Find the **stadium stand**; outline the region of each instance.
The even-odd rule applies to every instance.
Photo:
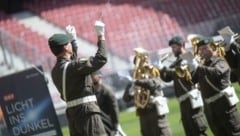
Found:
[[[49,50],[47,45],[46,47],[47,42],[47,38],[35,32],[28,28],[24,25],[19,23],[19,21],[7,15],[2,12],[0,12],[0,17],[1,41],[0,41],[2,46],[7,49],[13,53],[18,55],[29,62],[36,65],[42,65],[44,69],[49,70],[52,66],[54,63],[55,59],[53,55],[52,55]],[[45,54],[43,55],[39,56],[41,55],[39,54]]]
[[[72,24],[76,26],[78,31],[82,34],[80,37],[89,41],[94,42],[95,37],[93,31],[89,31],[93,28],[91,23],[97,19],[102,18],[107,26],[107,35],[109,47],[114,54],[118,54],[122,58],[127,59],[133,53],[132,50],[135,47],[141,46],[149,50],[156,50],[168,47],[167,46],[167,42],[172,36],[177,35],[185,36],[190,33],[197,33],[207,35],[214,35],[218,29],[226,25],[229,25],[236,30],[240,28],[239,24],[240,10],[240,3],[235,0],[215,0],[217,1],[201,0],[201,5],[198,0],[147,0],[149,1],[143,0],[109,0],[107,3],[106,0],[98,0],[100,1],[90,0],[87,1],[83,0],[34,0],[24,4],[25,8],[30,10],[36,13],[40,16],[57,25],[63,27],[68,24]]]
[[[17,0],[0,0],[0,7],[8,13],[17,13],[23,11],[30,11],[36,15],[59,27],[63,30],[66,25],[71,24],[76,26],[79,38],[86,40],[94,45],[96,41],[96,36],[93,29],[92,23],[98,19],[102,19],[106,25],[106,34],[109,51],[127,61],[133,53],[133,48],[141,46],[153,52],[162,51],[168,47],[168,41],[172,36],[179,35],[186,37],[189,33],[196,33],[208,36],[217,34],[217,30],[228,25],[236,32],[240,32],[240,2],[237,0],[96,0]],[[35,29],[29,28],[25,25],[21,24],[17,19],[12,17],[11,14],[6,14],[0,10],[0,36],[1,56],[5,56],[2,53],[6,51],[15,55],[24,61],[36,65],[41,64],[45,70],[49,71],[55,61],[52,55],[46,45],[48,36],[40,34]],[[11,64],[11,57],[7,59],[10,64],[6,64],[4,58],[0,60],[0,76],[4,75],[6,70],[16,64]],[[53,92],[53,97],[54,101],[59,101],[59,96],[54,92],[57,92],[53,85],[50,85],[50,92]],[[119,61],[114,60],[110,67],[119,67]],[[62,105],[60,105],[59,115],[63,113]],[[55,106],[61,102],[54,102]],[[116,83],[123,86],[120,81]]]

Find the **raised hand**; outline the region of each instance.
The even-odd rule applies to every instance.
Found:
[[[75,27],[71,25],[67,25],[69,26],[66,26],[65,30],[66,28],[66,32],[71,39],[72,40],[76,40],[77,39],[77,35]]]
[[[95,26],[95,30],[98,36],[104,36],[105,32],[105,24],[101,21],[97,20],[96,22],[95,20],[94,28]]]

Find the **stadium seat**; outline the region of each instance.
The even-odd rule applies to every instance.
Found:
[[[15,54],[25,58],[25,59],[34,64],[39,63],[46,66],[48,66],[43,68],[49,71],[50,66],[49,61],[50,63],[51,59],[56,59],[51,54],[47,45],[47,38],[33,31],[22,24],[21,24],[15,19],[8,16],[1,12],[0,11],[0,16],[1,18],[5,18],[7,19],[0,20],[0,29],[6,33],[9,36],[1,39],[4,39],[0,42],[4,43],[3,47],[4,46],[9,49]],[[45,56],[51,56],[47,58],[49,59],[47,60],[43,60],[38,62],[39,57],[44,55]]]

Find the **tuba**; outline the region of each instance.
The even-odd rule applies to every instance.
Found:
[[[147,51],[145,49],[141,48],[135,48],[134,50],[135,54],[134,59],[134,65],[133,78],[137,80],[140,79],[148,79],[152,77],[159,77],[160,75],[160,73],[158,69],[152,65],[149,64],[149,55]],[[134,86],[134,103],[137,108],[145,108],[149,102],[150,98],[150,90],[148,89],[143,88],[139,86]]]

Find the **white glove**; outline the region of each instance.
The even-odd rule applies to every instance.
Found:
[[[105,30],[105,24],[101,21],[97,20],[94,25],[95,29],[96,32],[98,36],[104,36]]]
[[[76,30],[74,26],[70,25],[68,25],[67,27],[66,25],[66,29],[65,27],[67,35],[72,39],[70,40],[76,40],[77,38]]]
[[[188,61],[184,59],[184,60],[181,61],[180,65],[183,66],[184,66],[188,64]],[[190,63],[191,63],[191,62],[190,61]]]
[[[228,51],[230,48],[231,42],[232,40],[232,36],[228,35],[222,35],[223,38],[226,43],[226,45],[224,47],[225,51]]]
[[[191,59],[193,60],[189,63],[190,68],[190,71],[195,71],[199,65],[198,61],[194,58],[195,59]]]
[[[237,34],[232,35],[231,38],[230,43],[232,43],[238,46],[239,48],[240,46],[240,35],[236,33]]]
[[[125,77],[127,78],[129,82],[134,83],[136,80],[132,77],[129,75]]]
[[[155,64],[152,64],[157,67],[159,70],[163,69],[164,65],[163,65],[161,60],[159,58],[158,62],[157,60]]]

